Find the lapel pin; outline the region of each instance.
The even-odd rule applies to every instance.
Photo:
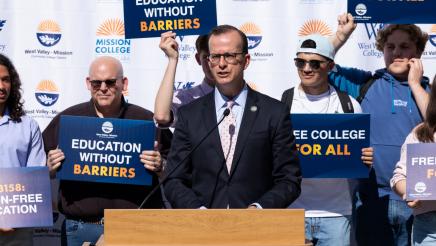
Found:
[[[258,108],[256,107],[258,106],[251,106],[250,111],[252,112],[256,112]]]

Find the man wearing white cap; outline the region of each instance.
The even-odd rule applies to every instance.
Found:
[[[334,67],[334,49],[328,38],[318,35],[304,36],[298,47],[295,62],[301,82],[294,87],[285,91],[282,96],[282,102],[287,103],[293,113],[361,113],[361,108],[357,101],[347,94],[336,89],[328,83],[328,74]],[[350,245],[350,231],[352,208],[352,194],[354,187],[354,180],[344,179],[304,179],[303,173],[302,190],[301,196],[289,207],[305,209],[305,228],[306,238],[316,245],[334,245],[341,246]],[[366,148],[362,150],[364,164],[371,164],[372,154],[372,149]]]

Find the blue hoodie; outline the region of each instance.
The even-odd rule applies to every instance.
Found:
[[[402,200],[391,190],[389,182],[393,174],[394,168],[400,157],[401,147],[407,136],[415,126],[422,122],[423,119],[412,95],[407,81],[398,81],[384,69],[376,70],[374,75],[375,81],[368,90],[361,103],[363,113],[367,113],[371,114],[370,132],[370,139],[371,145],[374,149],[374,160],[373,169],[370,174],[370,186],[360,187],[360,191],[370,196],[375,190],[367,190],[377,187],[378,195],[380,197],[388,195],[391,199]],[[332,72],[329,76],[330,82],[355,97],[358,96],[361,85],[368,81],[370,77],[368,77],[369,72],[355,69],[342,68],[338,67],[337,72]],[[424,77],[421,82],[424,88],[428,89],[429,79]]]

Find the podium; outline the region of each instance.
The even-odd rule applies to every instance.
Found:
[[[105,210],[104,241],[104,246],[136,245],[163,246],[177,245],[198,246],[202,245],[217,246],[301,246],[305,245],[304,220],[304,209],[191,209],[145,209],[141,210],[123,209]]]

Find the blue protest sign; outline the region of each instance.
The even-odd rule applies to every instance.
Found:
[[[418,144],[407,144],[407,162],[406,195],[406,199],[411,200],[419,199],[420,200],[436,200],[436,144],[432,143],[422,143]]]
[[[370,118],[369,114],[292,114],[291,119],[296,140],[297,147],[299,151],[300,164],[302,169],[303,178],[368,178],[368,168],[361,162],[361,149],[365,147],[369,147],[369,133]]]
[[[355,22],[366,23],[379,23],[402,24],[429,24],[436,23],[436,16],[433,12],[434,8],[434,0],[407,0],[402,1],[386,0],[348,0],[348,12],[353,15]]]
[[[52,207],[49,172],[47,167],[19,167],[15,168],[0,168],[0,228],[13,228],[36,227],[48,227],[53,225]]]
[[[217,25],[216,0],[190,0],[186,1],[172,0],[123,0],[124,8],[125,38],[132,38],[159,37],[161,33],[168,31],[173,31],[180,35],[192,35],[207,34],[211,29]]]
[[[56,176],[62,180],[71,180],[95,182],[131,184],[140,185],[151,185],[152,181],[152,176],[144,167],[139,158],[140,153],[144,150],[153,150],[155,127],[152,121],[89,117],[73,116],[61,116],[59,134],[59,148],[65,153],[65,158],[59,171]]]

